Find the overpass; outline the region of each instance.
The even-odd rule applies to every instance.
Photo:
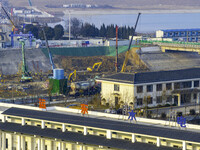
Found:
[[[198,52],[196,53],[200,54],[200,43],[184,42],[168,41],[149,41],[144,40],[140,41],[140,44],[145,45],[155,45],[160,46],[160,47],[163,53],[164,52],[167,50],[180,51],[194,52]]]
[[[191,130],[192,124],[185,130],[179,128],[163,126],[160,125],[161,122],[154,125],[129,122],[122,120],[107,118],[105,117],[114,114],[109,114],[89,111],[89,115],[83,116],[76,109],[62,108],[57,108],[56,110],[50,107],[46,111],[42,111],[36,107],[25,106],[21,105],[11,105],[15,107],[9,108],[9,104],[4,104],[8,107],[1,106],[1,115],[0,115],[2,122],[0,122],[0,142],[3,149],[7,150],[6,143],[10,143],[8,149],[14,147],[18,150],[27,148],[32,150],[35,149],[39,150],[52,149],[65,150],[66,148],[69,150],[79,149],[81,150],[86,149],[90,150],[103,149],[126,149],[135,150],[139,149],[150,150],[172,150],[179,149],[186,150],[200,149],[199,127],[197,126]],[[155,122],[155,119],[148,119],[152,122]],[[137,117],[139,123],[142,120]],[[103,116],[99,116],[101,113]],[[120,115],[116,115],[117,118]]]

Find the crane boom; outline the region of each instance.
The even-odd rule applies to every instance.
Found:
[[[46,46],[48,51],[50,61],[52,68],[53,71],[55,69],[55,67],[52,57],[49,46],[48,42],[44,28],[42,28],[43,34],[46,42]]]
[[[129,53],[132,43],[133,37],[135,33],[139,19],[139,18],[141,14],[142,13],[138,13],[137,19],[135,25],[134,30],[133,28],[133,33],[131,39],[129,43],[128,51],[126,53],[124,62],[122,67],[121,72],[125,72],[127,63],[128,61]]]
[[[16,28],[15,24],[14,24],[9,15],[3,6],[1,5],[2,8],[6,15],[13,27],[12,28],[13,31],[15,27]]]

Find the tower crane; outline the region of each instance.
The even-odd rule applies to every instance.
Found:
[[[139,18],[141,14],[142,13],[138,13],[137,19],[135,25],[134,30],[133,28],[133,33],[130,41],[129,44],[128,50],[125,55],[125,59],[122,67],[121,72],[125,72],[126,70],[126,66],[128,61],[130,50],[132,43],[133,37],[135,33],[136,29],[139,19]]]

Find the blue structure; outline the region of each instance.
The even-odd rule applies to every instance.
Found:
[[[130,112],[129,113],[128,121],[129,119],[132,120],[133,120],[133,117],[136,122],[135,114],[136,116],[136,114],[137,113],[133,112],[133,110]]]
[[[59,79],[64,79],[64,70],[62,69],[53,69],[53,78],[56,79],[61,80]]]
[[[160,30],[156,31],[156,37],[161,38],[171,38],[174,40],[172,41],[177,41],[192,42],[200,42],[200,28],[197,28],[193,29],[174,29],[164,30]]]
[[[21,32],[18,34],[14,34],[14,32],[10,32],[12,33],[9,35],[11,38],[11,47],[14,47],[14,37],[19,37],[28,38],[30,45],[30,47],[32,47],[32,43],[33,33],[32,35],[30,30],[28,34],[24,34]]]
[[[177,123],[182,127],[186,127],[186,118],[185,118],[182,116],[178,117],[177,118]]]

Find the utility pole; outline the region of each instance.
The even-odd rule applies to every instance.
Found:
[[[118,26],[116,24],[116,54],[115,67],[116,72],[118,72]]]

